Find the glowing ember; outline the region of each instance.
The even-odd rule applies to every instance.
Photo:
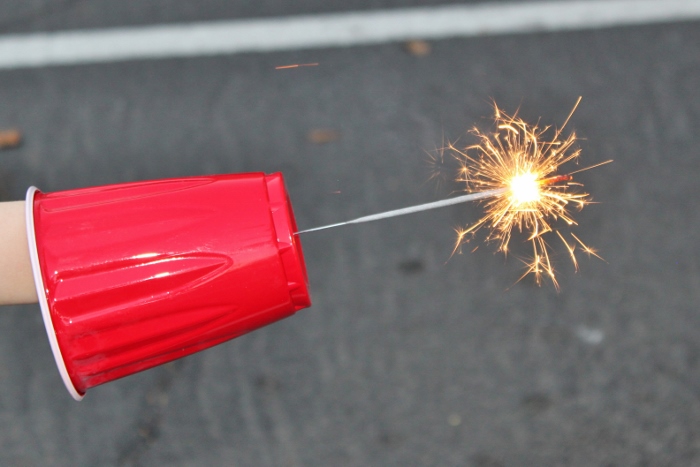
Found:
[[[537,174],[527,172],[514,176],[511,180],[509,186],[510,191],[508,195],[511,199],[512,203],[514,207],[520,209],[540,200],[539,182],[537,180]]]

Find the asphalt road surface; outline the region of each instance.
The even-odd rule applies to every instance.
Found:
[[[596,248],[605,261],[581,256],[578,274],[553,240],[561,291],[523,279],[523,263],[477,241],[450,259],[455,229],[479,218],[480,205],[456,206],[394,219],[306,234],[302,237],[314,306],[286,320],[182,360],[92,389],[81,403],[73,401],[63,387],[49,347],[38,306],[5,307],[0,314],[0,464],[10,466],[57,465],[420,466],[628,466],[700,464],[700,182],[700,28],[697,21],[569,32],[520,34],[432,41],[427,55],[416,55],[401,44],[5,70],[0,72],[0,128],[20,128],[25,140],[20,148],[0,152],[0,194],[4,200],[21,199],[30,184],[49,191],[109,183],[188,175],[254,171],[283,171],[300,229],[447,197],[456,187],[427,181],[432,170],[426,153],[448,141],[473,142],[465,131],[474,125],[489,129],[492,101],[534,123],[561,125],[579,96],[584,97],[569,125],[581,137],[582,165],[614,159],[614,163],[577,175],[597,202],[577,214],[576,235]],[[336,8],[324,2],[171,2],[11,1],[0,12],[1,34],[393,8],[438,2],[353,1]],[[275,66],[317,62],[317,66],[279,70]],[[314,141],[313,130],[332,130]]]

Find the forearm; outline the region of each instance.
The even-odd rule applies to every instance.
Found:
[[[27,239],[25,219],[25,201],[20,201],[0,203],[0,305],[30,303],[38,302],[32,272]]]

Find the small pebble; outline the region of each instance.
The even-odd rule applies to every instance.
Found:
[[[590,345],[597,345],[603,342],[605,336],[603,331],[599,329],[591,328],[584,326],[579,326],[576,330],[576,335],[584,342]]]
[[[307,139],[310,143],[317,144],[325,144],[329,143],[334,142],[340,139],[341,135],[339,131],[332,129],[312,129],[307,135]]]
[[[405,48],[408,53],[415,56],[421,57],[429,55],[431,51],[431,47],[429,43],[425,41],[421,40],[413,40],[405,43]]]
[[[9,129],[5,130],[0,130],[0,149],[5,149],[16,148],[21,144],[22,140],[22,134],[19,130],[15,129]]]

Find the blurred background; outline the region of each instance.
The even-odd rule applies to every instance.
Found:
[[[687,9],[671,20],[657,16],[625,26],[627,17],[666,2],[519,2],[546,18],[521,30],[483,31],[437,40],[421,37],[336,46],[190,56],[22,65],[9,56],[13,42],[30,34],[267,19],[281,22],[299,15],[314,15],[322,31],[330,13],[399,12],[421,6],[429,23],[434,6],[449,4],[485,7],[496,23],[513,5],[498,1],[462,2],[412,0],[199,1],[5,0],[0,16],[0,60],[0,195],[3,200],[21,199],[30,184],[46,191],[155,178],[248,171],[283,172],[300,229],[447,197],[458,187],[430,182],[429,153],[449,141],[475,142],[465,131],[475,125],[488,131],[493,102],[533,123],[562,124],[579,96],[584,98],[568,126],[581,137],[582,166],[614,159],[614,163],[576,176],[597,201],[578,214],[576,234],[599,251],[606,261],[581,257],[578,274],[560,249],[554,258],[562,291],[520,277],[524,265],[515,257],[504,258],[491,244],[451,257],[455,229],[479,219],[480,205],[460,205],[384,221],[303,235],[313,306],[288,319],[188,358],[90,390],[83,402],[75,403],[63,387],[51,353],[38,306],[4,307],[0,319],[0,464],[10,466],[179,465],[302,466],[431,465],[488,467],[531,465],[700,465],[700,238],[700,135],[700,33],[697,1],[667,2]],[[608,28],[596,27],[573,8],[585,4],[622,6]],[[573,18],[579,24],[563,32],[555,26]]]

